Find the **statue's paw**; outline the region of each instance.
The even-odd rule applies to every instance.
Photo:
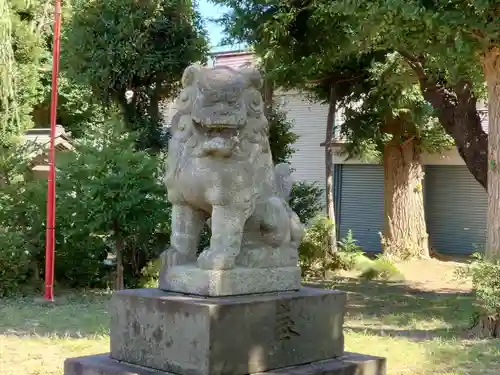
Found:
[[[235,257],[225,252],[223,253],[215,252],[208,249],[201,253],[199,257],[197,262],[200,269],[211,270],[219,270],[230,269],[234,268],[235,264]]]
[[[186,254],[182,253],[175,249],[170,249],[165,251],[162,255],[162,264],[167,268],[179,265],[185,264],[196,261],[194,260],[196,259],[188,257]]]

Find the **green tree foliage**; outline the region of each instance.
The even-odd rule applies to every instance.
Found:
[[[62,125],[66,131],[70,133],[73,139],[78,139],[89,135],[89,131],[97,124],[102,124],[107,117],[106,110],[100,102],[94,98],[90,87],[76,82],[68,77],[67,72],[61,72],[59,79],[58,92],[57,124]],[[41,78],[41,82],[43,86],[43,97],[41,101],[34,106],[33,113],[33,119],[35,123],[35,127],[42,128],[48,128],[50,123],[51,85],[51,71],[45,71]]]
[[[464,2],[407,0],[394,1],[390,0],[356,1],[303,0],[287,1],[275,0],[263,2],[258,1],[214,0],[215,3],[227,5],[231,10],[221,19],[230,36],[255,46],[257,52],[271,59],[270,65],[284,81],[293,81],[313,70],[329,71],[328,67],[347,61],[353,56],[398,51],[414,71],[424,97],[434,108],[441,124],[448,135],[453,138],[460,154],[476,179],[485,187],[487,178],[487,136],[482,129],[480,118],[476,109],[476,102],[483,92],[482,57],[498,49],[499,33],[498,14],[499,10],[497,1]]]
[[[310,184],[303,182],[293,183],[290,198],[290,206],[300,219],[302,223],[307,224],[312,219],[322,212],[324,207],[322,203],[323,200],[324,190],[315,183]]]
[[[412,121],[425,123],[421,133],[432,137],[425,145],[430,151],[449,146],[449,139],[434,126],[435,122],[430,121],[433,114],[432,107],[424,102],[417,90],[418,78],[404,66],[401,58],[393,53],[388,55],[391,50],[390,46],[381,46],[375,53],[363,45],[353,44],[351,27],[354,16],[340,13],[326,14],[330,9],[335,9],[337,2],[314,2],[307,0],[287,2],[277,0],[262,4],[258,1],[240,2],[229,0],[215,0],[216,3],[222,3],[231,9],[221,20],[231,38],[251,43],[258,54],[262,55],[264,63],[271,67],[270,74],[284,87],[300,87],[311,92],[314,99],[328,103],[331,83],[334,85],[339,103],[347,107],[347,120],[342,127],[342,131],[349,141],[348,155],[354,157],[374,157],[373,153],[379,154],[381,145],[388,139],[381,130],[381,126],[389,111],[402,111],[421,117]],[[312,6],[321,5],[318,10]]]
[[[158,0],[152,1],[116,0],[104,1],[78,0],[74,5],[72,18],[65,34],[63,54],[68,73],[75,81],[90,86],[97,98],[104,104],[114,103],[120,106],[129,130],[138,131],[139,137],[138,144],[140,148],[160,149],[163,145],[161,134],[161,118],[158,105],[162,99],[173,96],[176,92],[183,70],[191,63],[204,60],[207,52],[207,43],[200,16],[191,0]],[[130,89],[133,93],[133,97],[127,100],[124,93]]]
[[[111,121],[106,127],[84,143],[79,145],[75,154],[59,172],[58,185],[61,191],[62,199],[71,202],[73,233],[77,235],[97,236],[102,239],[115,255],[117,268],[116,287],[123,288],[125,282],[132,286],[137,280],[143,267],[163,250],[164,242],[168,237],[170,229],[170,206],[167,200],[166,191],[161,180],[163,175],[162,160],[160,156],[150,155],[144,151],[135,151],[132,135],[125,133]]]
[[[45,236],[47,181],[34,179],[31,172],[31,159],[43,150],[30,144],[12,146],[8,152],[2,152],[0,162],[3,172],[3,184],[0,190],[0,248],[1,268],[6,270],[2,274],[0,294],[19,291],[19,287],[31,281],[37,282],[44,276],[45,258]],[[68,194],[58,186],[58,195],[56,201],[56,280],[70,286],[81,286],[86,287],[103,286],[105,276],[103,260],[107,257],[106,247],[101,238],[92,235],[83,227],[75,227],[76,210],[79,202],[75,194]]]
[[[26,283],[30,278],[36,274],[37,264],[36,260],[43,247],[38,247],[43,243],[39,240],[43,238],[43,208],[39,205],[41,199],[34,199],[34,193],[42,193],[43,184],[34,183],[30,182],[30,157],[39,150],[33,146],[25,144],[21,146],[11,144],[5,145],[0,150],[0,205],[0,296],[6,295],[16,291],[20,284]]]
[[[453,2],[445,1],[429,2],[420,0],[404,1],[379,1],[353,2],[345,0],[328,3],[324,2],[323,14],[340,14],[351,19],[353,24],[352,43],[346,46],[346,52],[353,48],[366,50],[389,49],[397,51],[404,57],[418,78],[421,90],[426,100],[432,104],[443,128],[454,140],[458,150],[472,174],[486,189],[487,173],[487,136],[482,129],[480,118],[476,109],[477,100],[484,92],[483,62],[485,57],[498,49],[500,27],[497,21],[499,10],[497,1],[466,2],[462,1]]]
[[[406,55],[410,54],[426,60],[426,65],[429,69],[428,73],[435,73],[437,78],[441,78],[443,83],[453,83],[465,78],[473,78],[472,82],[478,85],[477,89],[481,90],[484,80],[480,58],[487,50],[498,46],[500,29],[497,19],[499,13],[498,2],[494,0],[474,1],[475,2],[461,1],[452,2],[446,1],[399,0],[395,1],[390,0],[355,2],[344,0],[332,2],[320,1],[319,11],[323,17],[330,11],[331,17],[344,16],[354,23],[351,31],[352,41],[348,46],[348,51],[356,50],[387,49],[399,51]]]
[[[47,181],[34,179],[31,170],[31,158],[44,151],[33,144],[25,143],[4,148],[0,155],[0,165],[3,172],[0,194],[0,235],[2,266],[6,271],[0,284],[5,283],[4,293],[16,291],[16,288],[7,290],[9,285],[21,285],[29,281],[37,282],[44,276],[45,258],[45,236]],[[68,285],[87,286],[101,285],[97,277],[103,277],[102,273],[97,272],[103,265],[102,261],[106,256],[102,242],[88,235],[82,227],[72,235],[71,230],[74,216],[73,201],[65,199],[66,194],[59,189],[56,210],[57,214],[56,229],[56,279]]]
[[[29,127],[49,127],[52,84],[52,42],[53,2],[37,0],[3,0],[0,4],[0,112],[0,143],[11,143]],[[63,71],[59,79],[57,123],[62,125],[76,137],[82,137],[89,124],[103,120],[103,111],[88,87],[71,81]],[[71,8],[64,3],[63,14],[64,21],[71,19]]]
[[[370,65],[371,61],[379,55],[383,57],[384,53],[378,54],[368,53],[364,55],[356,53],[338,60],[342,46],[350,41],[349,30],[349,20],[341,17],[330,24],[323,24],[323,20],[316,17],[310,0],[281,1],[277,0],[262,2],[257,0],[245,2],[234,0],[213,0],[214,3],[221,4],[229,7],[229,11],[219,20],[224,26],[229,39],[247,43],[255,50],[268,77],[276,82],[276,85],[286,88],[300,88],[312,91],[319,100],[329,101],[330,83],[335,83],[338,99],[348,95],[353,89],[354,84],[363,83],[367,73],[365,69]],[[324,32],[334,28],[335,33]]]
[[[421,94],[417,79],[411,70],[404,62],[401,56],[396,53],[389,53],[384,61],[375,62],[370,69],[370,81],[371,89],[366,92],[360,92],[352,93],[345,108],[345,120],[340,127],[341,133],[347,142],[343,151],[349,158],[354,157],[362,159],[383,161],[382,157],[385,147],[397,136],[402,143],[411,138],[417,141],[419,152],[426,151],[430,153],[440,152],[453,146],[453,139],[445,133],[434,115],[434,110]]]
[[[31,112],[34,104],[41,98],[41,88],[39,67],[47,57],[46,50],[46,37],[48,33],[46,25],[47,15],[44,9],[44,2],[37,0],[32,1],[14,0],[0,0],[0,145],[5,145],[10,143],[26,129],[32,126]]]
[[[295,151],[292,145],[297,141],[298,137],[293,131],[293,122],[287,119],[286,113],[277,103],[273,103],[268,120],[269,122],[269,140],[274,164],[290,162],[288,161]]]
[[[56,281],[67,286],[78,287],[101,287],[109,284],[112,271],[119,270],[119,288],[123,280],[129,286],[137,285],[143,267],[151,260],[157,257],[167,244],[170,234],[170,205],[167,200],[166,191],[161,180],[163,173],[163,161],[161,155],[151,155],[143,151],[135,151],[133,135],[122,133],[115,123],[107,121],[105,125],[92,127],[93,137],[88,137],[77,144],[75,152],[59,159],[57,175],[56,224]],[[32,179],[30,165],[33,155],[41,151],[29,145],[13,147],[9,153],[0,153],[0,167],[3,172],[0,193],[0,283],[0,295],[16,291],[14,287],[32,280],[37,281],[43,277],[45,258],[45,233],[47,181]],[[110,267],[105,261],[112,253],[123,267]]]

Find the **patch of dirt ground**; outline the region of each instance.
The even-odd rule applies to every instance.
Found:
[[[465,260],[454,260],[444,261],[432,258],[430,259],[424,259],[414,260],[407,262],[398,262],[395,264],[399,271],[403,274],[404,278],[403,283],[414,289],[425,291],[443,293],[469,293],[472,289],[472,285],[470,280],[464,281],[458,280],[455,274],[456,269],[466,264]],[[341,272],[340,276],[344,277],[355,278],[359,275],[359,271],[347,271]]]
[[[421,259],[412,261],[395,263],[403,275],[405,284],[412,287],[424,291],[445,292],[462,292],[466,293],[471,291],[472,287],[470,280],[464,281],[458,280],[454,272],[458,267],[466,265],[464,261],[443,261],[435,259]]]

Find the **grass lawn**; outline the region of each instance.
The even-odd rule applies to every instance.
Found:
[[[316,286],[337,288],[349,292],[349,310],[346,318],[345,329],[347,350],[388,357],[388,375],[475,375],[500,374],[500,340],[483,341],[467,339],[466,330],[472,309],[473,298],[469,291],[447,282],[436,281],[444,272],[422,264],[413,264],[402,270],[408,277],[405,282],[396,283],[384,282],[363,282],[353,277],[340,277],[328,282],[316,282]],[[33,298],[0,300],[0,375],[63,374],[63,360],[68,357],[107,352],[109,343],[107,334],[109,318],[107,312],[108,294],[90,292],[76,296],[71,294],[60,296],[54,305],[50,306],[34,302]]]

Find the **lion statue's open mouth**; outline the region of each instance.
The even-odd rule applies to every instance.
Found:
[[[202,146],[203,154],[207,156],[218,156],[227,157],[231,156],[232,152],[238,141],[238,134],[240,126],[232,124],[214,124],[206,125],[193,119],[193,129],[199,133],[199,137],[202,141]]]
[[[202,151],[203,155],[229,157],[232,153],[233,149],[237,146],[239,131],[245,127],[247,123],[247,107],[244,96],[246,87],[242,84],[241,77],[236,77],[229,75],[225,71],[220,72],[216,70],[209,74],[202,75],[199,80],[197,90],[192,105],[192,118],[193,128],[202,142]]]

